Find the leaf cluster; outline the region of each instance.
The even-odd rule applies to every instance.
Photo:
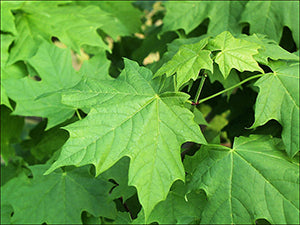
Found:
[[[5,224],[266,224],[299,224],[299,1],[186,1],[182,2],[106,1],[1,1],[1,221]]]

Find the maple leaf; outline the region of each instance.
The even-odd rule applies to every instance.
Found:
[[[299,15],[299,2],[295,1],[249,1],[246,6],[241,18],[241,22],[246,22],[250,24],[250,33],[257,33],[266,34],[270,38],[274,40],[279,43],[283,31],[283,27],[286,26],[290,28],[292,32],[292,35],[297,46],[299,49]]]
[[[124,157],[115,164],[110,168],[101,174],[98,178],[104,179],[105,180],[109,180],[113,179],[118,185],[114,187],[110,195],[110,198],[115,199],[122,197],[122,201],[124,202],[131,197],[136,193],[136,189],[132,186],[128,186],[128,176],[129,162],[129,158],[125,157]]]
[[[7,197],[1,201],[1,205],[7,206],[12,205],[14,214],[11,218],[11,223],[26,224],[41,224],[45,222],[52,224],[63,224],[68,223],[77,224],[81,223],[81,212],[86,211],[96,216],[103,216],[112,219],[116,217],[116,211],[115,204],[109,198],[109,192],[113,185],[105,180],[96,179],[88,173],[89,168],[87,167],[64,172],[60,170],[47,176],[42,175],[48,165],[36,165],[29,167],[32,172],[33,178],[29,178],[23,174],[9,181],[1,189],[1,193]]]
[[[257,219],[261,218],[265,218],[272,224],[299,224],[299,165],[290,161],[280,149],[280,139],[256,135],[258,136],[243,137],[235,138],[233,149],[219,145],[204,146],[192,157],[187,157],[185,163],[187,170],[191,177],[189,185],[191,190],[203,189],[207,194],[208,202],[201,216],[201,224],[216,224],[220,223],[233,224],[250,224]]]
[[[258,34],[254,34],[250,36],[245,35],[241,36],[242,39],[259,44],[261,47],[258,54],[253,56],[255,60],[260,63],[267,65],[268,65],[268,59],[277,60],[286,60],[299,61],[299,56],[296,55],[289,52],[282,48],[273,40],[266,38],[266,35]]]
[[[216,2],[208,1],[190,2],[165,2],[164,4],[166,8],[166,15],[164,18],[164,23],[162,33],[171,30],[184,29],[186,33],[190,33],[194,29],[207,18],[210,20],[208,27],[207,34],[211,34],[213,35],[218,34],[224,31],[228,31],[235,34],[241,33],[243,27],[239,24],[240,16],[244,9],[245,2],[239,1],[222,1]]]
[[[69,118],[74,114],[75,110],[74,108],[67,106],[61,103],[61,94],[57,91],[72,87],[80,81],[81,77],[74,70],[71,63],[71,53],[69,49],[61,49],[53,45],[44,42],[40,47],[36,55],[28,60],[28,62],[38,73],[41,77],[42,81],[36,81],[28,76],[21,79],[6,79],[2,82],[9,97],[13,99],[17,104],[13,114],[17,115],[47,117],[49,120],[47,125],[47,129],[52,127],[64,121]]]
[[[15,19],[13,14],[11,10],[16,9],[18,9],[21,5],[22,4],[21,2],[17,2],[1,1],[1,31],[8,32],[9,32],[14,35],[17,35],[17,32],[15,24]],[[2,34],[1,35],[2,37]]]
[[[9,56],[9,52],[8,51],[10,46],[14,39],[15,38],[11,35],[7,34],[1,34],[1,82],[4,78],[3,74],[6,66],[7,60]],[[0,84],[1,86],[1,104],[3,104],[12,109],[7,95],[5,89],[2,84]],[[2,1],[1,4],[3,3]]]
[[[198,76],[200,69],[205,69],[213,71],[213,62],[210,56],[210,51],[202,49],[208,44],[208,38],[206,38],[194,44],[185,45],[181,46],[177,52],[172,58],[172,59],[165,64],[155,73],[155,77],[160,76],[166,74],[167,77],[173,75],[176,71],[176,78],[177,82],[176,84],[177,88],[179,88],[191,79],[196,80]]]
[[[299,150],[299,63],[289,64],[282,62],[270,62],[269,65],[273,72],[266,74],[254,84],[259,87],[259,91],[256,102],[255,111],[255,121],[252,127],[256,127],[264,124],[271,119],[277,120],[283,126],[282,135],[283,141],[286,147],[287,154],[292,158]]]
[[[80,52],[80,46],[84,44],[94,46],[98,46],[106,50],[110,50],[95,30],[100,27],[102,23],[109,19],[108,15],[97,7],[92,6],[88,7],[72,6],[58,7],[56,2],[46,2],[43,4],[39,4],[35,2],[27,2],[20,8],[27,13],[20,14],[16,14],[15,18],[16,22],[16,28],[19,34],[12,48],[9,60],[9,65],[21,60],[26,60],[34,55],[38,49],[42,39],[50,42],[52,36],[59,38],[59,40],[77,52]]]
[[[5,107],[6,106],[2,106],[0,107],[1,111],[1,156],[4,161],[5,161],[6,165],[11,157],[15,155],[15,151],[12,145],[13,144],[18,142],[20,138],[24,123],[24,118],[17,116],[12,116],[11,114],[11,110]]]
[[[160,224],[197,224],[201,220],[200,216],[206,204],[206,201],[204,192],[196,191],[186,194],[189,188],[180,181],[174,183],[165,201],[158,203],[154,209],[151,213],[147,222],[149,224],[156,222]],[[144,214],[142,210],[139,214],[137,219],[133,221],[133,224],[143,224]]]
[[[242,72],[246,70],[249,71],[257,71],[264,72],[259,66],[253,56],[254,55],[258,54],[258,50],[260,47],[258,44],[239,39],[234,38],[229,32],[225,31],[209,41],[208,49],[212,51],[221,51],[216,54],[215,62],[219,65],[219,68],[225,78],[229,75],[231,69],[234,68]]]
[[[171,83],[160,77],[152,81],[152,71],[139,66],[135,62],[125,59],[125,68],[117,79],[111,81],[107,80],[99,81],[91,79],[84,79],[75,89],[64,93],[62,100],[64,104],[68,104],[74,107],[90,107],[91,109],[87,117],[65,128],[70,132],[70,138],[64,146],[60,156],[46,173],[50,173],[60,166],[69,165],[81,166],[88,164],[94,164],[96,168],[96,176],[108,169],[124,156],[130,157],[129,178],[129,184],[137,188],[139,198],[145,212],[146,219],[156,204],[165,199],[172,183],[178,179],[184,180],[184,171],[180,157],[180,147],[183,142],[190,141],[201,143],[206,143],[198,125],[194,122],[192,113],[184,107],[184,102],[189,98],[187,94],[175,91],[168,87]]]

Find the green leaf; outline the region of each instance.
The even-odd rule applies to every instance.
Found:
[[[21,1],[17,2],[1,1],[1,31],[8,32],[9,32],[14,35],[18,34],[17,33],[16,27],[15,24],[15,20],[14,16],[11,11],[12,9],[16,9],[20,7],[22,3]],[[2,36],[2,34],[0,35]],[[2,37],[0,38],[2,39]]]
[[[215,62],[219,65],[219,68],[225,79],[229,74],[231,69],[234,68],[242,72],[246,70],[249,71],[259,71],[263,73],[263,70],[259,66],[253,56],[254,55],[258,54],[258,50],[260,47],[260,45],[240,39],[234,38],[229,32],[225,31],[219,35],[209,41],[209,45],[208,46],[209,50],[216,51],[221,51],[216,54]]]
[[[80,47],[85,44],[93,46],[98,46],[110,51],[107,45],[103,41],[96,31],[106,21],[110,18],[107,13],[103,12],[97,7],[89,6],[91,7],[69,6],[58,7],[56,2],[44,2],[43,4],[39,4],[36,2],[25,2],[22,8],[24,13],[16,15],[16,22],[17,30],[19,34],[11,51],[9,62],[11,64],[21,60],[26,60],[34,55],[38,49],[42,39],[51,42],[51,37],[56,37],[63,43],[77,52],[80,52]]]
[[[180,147],[183,142],[190,141],[201,143],[206,143],[198,125],[194,123],[192,113],[183,106],[184,102],[190,97],[186,94],[169,89],[163,93],[169,83],[160,78],[153,80],[151,71],[139,66],[135,62],[125,59],[125,68],[115,81],[85,79],[75,89],[65,93],[62,100],[64,104],[69,104],[75,107],[90,107],[91,111],[86,118],[66,127],[70,134],[70,138],[65,145],[59,158],[46,173],[51,172],[57,168],[66,165],[73,165],[80,166],[92,163],[96,168],[96,176],[108,169],[124,156],[128,156],[131,160],[129,170],[129,184],[137,188],[140,201],[145,211],[146,219],[157,203],[165,199],[172,183],[178,179],[184,180],[184,171],[180,157]]]
[[[51,29],[50,28],[47,24],[39,24],[35,25],[34,23],[31,23],[30,17],[31,15],[24,14],[26,15],[17,14],[16,17],[16,27],[19,35],[17,36],[13,46],[10,53],[9,57],[8,62],[9,65],[13,64],[18,61],[22,61],[26,60],[31,57],[37,52],[39,44],[40,44],[42,35],[43,36],[47,36],[48,35],[49,37],[47,41],[50,41],[50,34],[47,32]]]
[[[174,183],[165,201],[159,203],[154,209],[151,213],[147,222],[148,224],[156,222],[160,224],[197,224],[201,220],[200,216],[206,204],[206,201],[204,192],[197,191],[190,193],[186,195],[187,191],[188,191],[187,186],[182,183],[178,181]],[[138,219],[133,222],[133,224],[139,224],[143,223],[144,214],[142,210],[138,215]]]
[[[189,173],[192,177],[190,183],[191,190],[203,189],[207,194],[208,202],[201,216],[201,224],[216,224],[220,223],[233,224],[254,224],[254,220],[262,218],[266,219],[272,224],[299,224],[299,166],[289,161],[283,152],[277,147],[281,140],[265,136],[250,136],[249,138],[243,137],[236,138],[232,149],[219,145],[204,146],[192,157],[187,158],[185,162]]]
[[[67,132],[67,131],[57,128],[59,127],[54,127],[44,132],[37,137],[31,137],[33,138],[32,143],[30,150],[31,154],[37,159],[40,161],[44,161],[46,159],[50,158],[54,152],[58,150],[67,140],[69,136]]]
[[[28,169],[27,168],[28,164],[24,161],[24,159],[18,156],[15,156],[11,158],[11,160],[5,165],[6,164],[1,164],[1,186],[2,186],[10,180],[15,177],[24,172],[28,172],[30,170]]]
[[[254,59],[263,64],[268,65],[268,59],[277,60],[281,59],[282,60],[288,60],[299,61],[299,57],[287,51],[282,48],[274,41],[270,39],[266,38],[266,36],[264,35],[258,34],[254,34],[250,36],[245,35],[241,36],[242,39],[259,44],[262,48],[258,50],[260,54],[254,55]]]
[[[33,224],[41,224],[45,222],[51,224],[63,224],[68,223],[77,224],[81,223],[81,212],[86,211],[96,216],[103,216],[114,219],[116,215],[116,211],[114,203],[109,200],[109,191],[112,186],[110,183],[93,177],[88,173],[89,167],[80,168],[73,170],[64,172],[61,170],[46,176],[43,175],[47,165],[37,165],[29,167],[32,172],[33,178],[29,178],[24,175],[14,178],[4,185],[2,191],[3,195],[7,196],[1,204],[9,204],[14,208],[14,213],[11,219],[12,223],[24,224],[28,223]]]
[[[1,34],[1,82],[2,82],[4,76],[3,75],[7,60],[9,56],[9,52],[8,51],[10,46],[14,39],[14,37],[8,34]],[[7,95],[5,89],[1,83],[1,105],[2,104],[3,104],[10,108],[12,111],[12,108]],[[1,2],[1,7],[3,3],[4,2]],[[1,9],[2,11],[2,8]]]
[[[274,40],[279,43],[282,36],[283,28],[285,26],[289,27],[292,32],[293,37],[296,44],[299,49],[299,3],[296,1],[249,1],[246,6],[241,19],[242,22],[248,22],[250,25],[250,33],[259,33],[268,35],[268,37]]]
[[[102,179],[108,180],[113,179],[118,185],[115,187],[113,189],[110,196],[112,199],[116,199],[122,197],[123,202],[124,202],[131,197],[136,193],[136,189],[132,186],[128,186],[128,177],[129,161],[129,157],[125,157],[120,160],[114,165],[99,176]]]
[[[269,66],[274,72],[266,74],[254,84],[259,87],[259,93],[257,97],[255,109],[255,122],[252,127],[256,127],[264,124],[271,119],[277,120],[283,126],[282,135],[283,141],[286,147],[286,151],[291,158],[299,151],[299,63],[290,65],[283,62],[270,62]]]
[[[1,106],[0,108],[1,112],[1,156],[6,163],[7,164],[9,159],[13,156],[15,155],[15,150],[13,146],[13,144],[19,142],[24,123],[24,118],[17,116],[12,116],[11,114],[11,110],[9,109],[5,106]]]
[[[84,61],[82,67],[81,67],[79,72],[84,76],[102,80],[103,79],[113,79],[113,78],[109,76],[109,70],[110,62],[106,57],[105,51],[100,53],[92,57],[91,59],[87,60]]]
[[[105,32],[111,36],[116,41],[118,36],[128,36],[135,33],[140,32],[141,27],[142,25],[141,21],[142,13],[137,9],[133,6],[131,1],[123,1],[125,2],[120,1],[116,2],[111,1],[97,2],[100,9],[108,13],[112,17],[106,21],[101,28]]]
[[[31,116],[48,117],[48,122],[47,129],[52,127],[64,121],[69,118],[74,114],[75,110],[74,108],[65,105],[61,103],[61,94],[58,92],[63,89],[71,88],[80,81],[80,77],[73,68],[71,62],[71,52],[67,49],[61,49],[53,45],[44,42],[40,47],[36,55],[27,61],[39,74],[42,80],[37,82],[28,76],[21,79],[7,79],[3,81],[3,84],[9,97],[13,99],[17,104],[14,113],[15,115]]]
[[[183,39],[176,39],[167,45],[167,52],[164,53],[163,56],[158,62],[147,65],[148,68],[151,69],[152,72],[156,73],[159,68],[165,63],[166,63],[171,60],[173,56],[177,53],[180,47],[185,44],[193,44],[198,42],[207,37],[205,36],[207,35],[201,35],[203,36],[193,38]]]
[[[141,21],[142,13],[132,5],[132,1],[115,1],[117,2],[109,1],[79,1],[73,3],[84,6],[96,6],[101,9],[102,13],[106,15],[105,20],[102,21],[101,25],[101,29],[115,40],[117,40],[118,36],[128,36],[135,33],[139,32],[142,24]]]
[[[198,76],[200,69],[205,69],[213,71],[213,62],[210,56],[210,51],[202,49],[208,44],[208,39],[206,38],[197,43],[188,45],[184,45],[179,48],[178,52],[174,55],[172,59],[165,64],[156,72],[155,77],[160,76],[164,74],[168,77],[172,75],[176,72],[177,76],[176,75],[177,84],[176,82],[177,89],[179,88],[191,79],[196,80]]]
[[[170,30],[184,29],[186,33],[189,33],[197,27],[201,23],[206,19],[210,20],[208,27],[207,34],[211,34],[215,35],[220,33],[224,31],[228,31],[235,34],[241,33],[242,27],[239,23],[240,17],[242,12],[244,8],[245,2],[241,1],[220,1],[216,2],[210,1],[174,2],[165,2],[164,4],[167,10],[166,15],[164,18],[163,32]]]
[[[220,82],[223,85],[224,89],[230,88],[231,87],[239,83],[240,81],[240,79],[236,71],[237,70],[231,70],[228,76],[225,79],[224,77],[216,64],[214,62],[213,69],[213,73],[208,72],[207,74],[211,83],[213,83],[216,81]],[[228,95],[227,101],[234,90],[234,89],[227,91],[227,97]],[[241,89],[241,86],[240,87]]]

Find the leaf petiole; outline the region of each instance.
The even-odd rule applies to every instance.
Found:
[[[204,102],[208,100],[218,96],[222,94],[227,92],[228,91],[237,87],[253,79],[259,78],[260,77],[264,75],[265,74],[260,74],[253,76],[246,79],[231,87],[217,93],[212,95],[200,100],[201,101],[197,102],[199,104]]]
[[[82,118],[77,108],[76,110],[76,114],[80,121],[81,119],[82,121]]]
[[[201,77],[201,81],[200,83],[194,99],[194,103],[197,104],[199,104],[198,101],[199,98],[203,87],[205,81],[207,77],[206,73],[205,75],[204,73]]]

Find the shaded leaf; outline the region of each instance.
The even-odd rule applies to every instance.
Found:
[[[159,203],[154,209],[151,213],[147,222],[149,224],[155,222],[162,224],[198,224],[201,218],[200,216],[206,204],[206,197],[204,192],[197,191],[190,193],[186,195],[187,191],[187,186],[182,183],[178,181],[174,183],[165,201]],[[139,214],[137,219],[133,221],[133,224],[139,224],[143,223],[144,214],[142,210]]]
[[[17,116],[12,116],[11,114],[11,110],[9,109],[5,106],[1,106],[0,108],[1,112],[1,156],[6,163],[7,164],[9,159],[13,156],[15,155],[15,150],[13,146],[13,144],[19,142],[24,123],[24,118]]]
[[[87,211],[95,216],[103,216],[114,219],[116,215],[116,211],[114,203],[109,200],[109,191],[112,185],[105,181],[93,178],[88,172],[88,168],[79,168],[74,170],[62,172],[62,170],[58,171],[47,176],[42,175],[48,166],[42,165],[30,166],[33,176],[31,179],[24,175],[16,177],[5,184],[1,190],[2,194],[6,196],[0,204],[12,205],[14,213],[11,219],[11,223],[27,224],[25,223],[36,224],[41,224],[45,222],[52,224],[63,224],[68,223],[77,224],[81,223],[81,212]]]

